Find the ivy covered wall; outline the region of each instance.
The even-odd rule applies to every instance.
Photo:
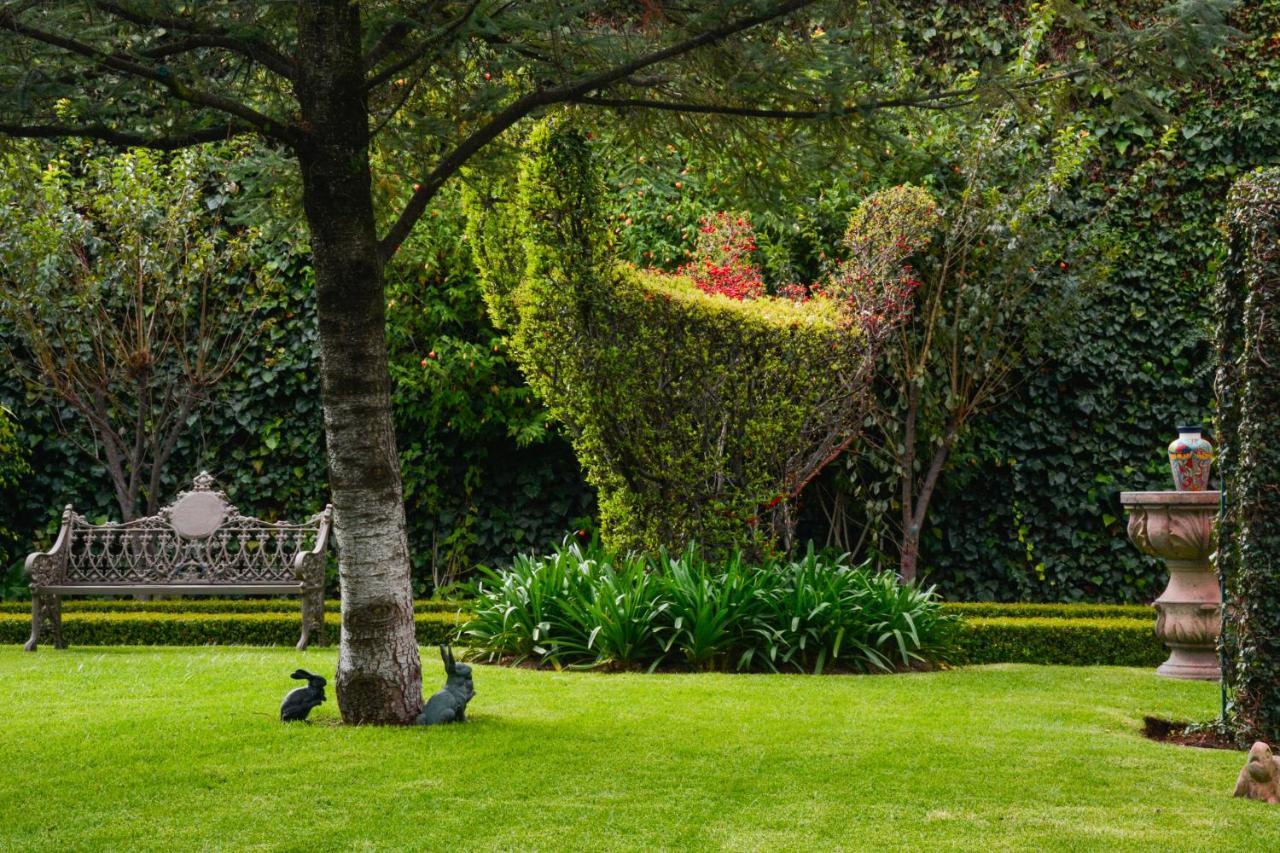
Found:
[[[1233,181],[1255,167],[1280,161],[1280,2],[1240,3],[1232,23],[1242,34],[1229,51],[1217,79],[1158,96],[1164,114],[1122,117],[1085,113],[1089,130],[1102,137],[1104,158],[1094,166],[1088,188],[1098,206],[1110,200],[1108,222],[1122,251],[1089,310],[1076,317],[1040,368],[1028,371],[1010,404],[984,421],[953,462],[927,538],[925,561],[944,590],[954,597],[1040,600],[1151,601],[1163,586],[1163,569],[1130,546],[1118,500],[1119,491],[1172,488],[1165,450],[1179,423],[1208,422],[1214,404],[1211,293],[1224,242],[1220,225]]]

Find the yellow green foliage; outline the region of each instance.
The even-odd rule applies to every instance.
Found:
[[[513,351],[530,385],[568,431],[591,484],[598,489],[603,535],[613,548],[652,550],[697,541],[710,552],[768,549],[783,526],[788,503],[807,472],[839,441],[855,433],[861,420],[866,355],[865,338],[843,321],[836,305],[821,299],[801,304],[769,297],[744,302],[699,291],[688,279],[635,269],[617,261],[601,209],[604,188],[584,135],[554,120],[532,132],[521,171],[516,205],[492,192],[469,199],[473,248],[494,318],[506,318]],[[497,251],[491,242],[518,231],[521,245]]]

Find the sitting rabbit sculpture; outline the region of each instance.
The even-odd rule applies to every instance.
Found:
[[[287,694],[281,706],[280,717],[282,722],[305,721],[311,710],[326,700],[324,689],[328,681],[321,676],[312,674],[301,668],[292,673],[291,678],[308,682],[308,686],[296,688]]]
[[[447,679],[444,688],[432,695],[415,721],[420,725],[431,725],[455,722],[465,722],[465,713],[467,704],[475,694],[470,666],[456,663],[451,648],[446,645],[440,645],[441,655],[444,662]]]

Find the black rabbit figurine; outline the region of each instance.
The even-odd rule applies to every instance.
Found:
[[[281,706],[280,717],[282,722],[305,721],[311,710],[326,700],[324,689],[328,681],[321,676],[312,674],[302,669],[298,669],[290,676],[294,679],[308,681],[308,686],[294,689],[287,694]]]
[[[431,696],[415,722],[420,725],[431,725],[456,722],[465,722],[466,706],[475,694],[470,665],[456,663],[450,646],[440,645],[441,655],[444,662],[447,679],[444,688]]]

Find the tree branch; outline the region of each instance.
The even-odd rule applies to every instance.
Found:
[[[934,109],[948,109],[971,102],[971,98],[961,98],[962,92],[945,92],[916,97],[864,102],[853,105],[811,110],[755,108],[740,106],[630,98],[626,99],[585,96],[573,99],[576,104],[624,109],[630,108],[651,109],[697,114],[706,114],[778,120],[830,120],[887,108],[913,106]]]
[[[24,24],[5,11],[0,11],[0,26],[30,39],[50,45],[87,59],[94,64],[120,73],[154,82],[168,89],[175,98],[234,116],[253,126],[263,135],[292,146],[300,145],[303,133],[297,128],[282,122],[231,99],[187,86],[165,71],[153,69],[119,55],[106,53],[98,48],[73,39]]]
[[[366,90],[373,89],[391,79],[420,60],[439,44],[453,35],[469,20],[479,4],[480,0],[471,0],[467,7],[450,22],[434,33],[427,37],[415,48],[404,57],[368,79],[365,84]],[[365,63],[366,72],[371,71],[376,63],[374,55],[382,44],[381,41],[371,52]],[[387,54],[394,50],[393,46],[386,50]]]
[[[103,125],[70,126],[66,125],[30,125],[0,124],[0,135],[23,138],[86,138],[99,140],[122,147],[136,147],[167,151],[171,151],[206,143],[226,140],[238,135],[257,132],[255,128],[236,122],[228,122],[225,126],[208,128],[164,136],[153,136],[125,131],[119,131]]]
[[[397,49],[414,29],[410,23],[402,20],[392,25],[367,53],[364,60],[364,69],[366,74],[372,71],[380,62]]]
[[[240,38],[233,36],[224,28],[199,25],[195,22],[180,16],[161,16],[140,11],[111,0],[95,0],[95,5],[106,12],[136,25],[166,29],[190,34],[190,38],[169,43],[166,47],[177,48],[154,54],[158,56],[172,55],[200,47],[216,47],[226,49],[243,55],[286,79],[292,80],[296,78],[297,66],[284,54],[261,37]],[[154,49],[143,54],[150,55],[158,49]]]
[[[200,48],[216,48],[228,50],[245,56],[280,76],[291,81],[296,79],[296,66],[285,60],[278,60],[269,54],[255,55],[249,45],[227,37],[197,35],[158,44],[150,48],[140,51],[139,55],[152,59],[160,59],[171,56],[187,53]]]
[[[787,0],[758,14],[725,24],[664,48],[640,56],[600,73],[554,87],[535,90],[518,98],[496,114],[487,124],[472,133],[439,162],[418,186],[395,222],[380,241],[379,249],[384,261],[389,260],[406,238],[432,198],[447,179],[465,164],[471,156],[535,109],[559,103],[574,101],[594,91],[626,78],[638,71],[779,18],[812,4],[816,0]]]

